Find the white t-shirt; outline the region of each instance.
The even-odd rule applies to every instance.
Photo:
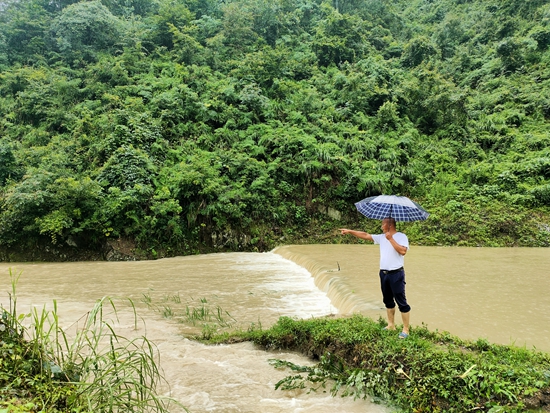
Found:
[[[385,270],[394,270],[404,266],[404,256],[399,254],[387,239],[386,240],[385,234],[375,234],[377,235],[372,235],[374,243],[380,245],[380,269]],[[404,233],[398,232],[393,235],[393,239],[400,245],[409,249],[409,244],[407,236]]]

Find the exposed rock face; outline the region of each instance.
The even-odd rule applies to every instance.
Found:
[[[110,240],[103,245],[91,245],[85,246],[81,243],[74,241],[65,245],[53,245],[49,243],[4,248],[0,248],[0,262],[33,262],[37,261],[56,262],[79,261],[133,261],[146,258],[144,255],[139,253],[134,242],[126,239],[118,239],[116,240]]]
[[[530,409],[541,409],[546,412],[550,412],[550,389],[546,389],[541,391],[540,391],[533,395],[522,400],[525,404],[525,408]]]
[[[138,257],[139,255],[136,251],[136,245],[132,240],[120,238],[116,240],[109,240],[107,243],[106,253],[105,256],[105,260],[110,261],[135,261],[139,259]]]

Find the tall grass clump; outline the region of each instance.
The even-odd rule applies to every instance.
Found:
[[[398,339],[396,331],[383,331],[384,320],[376,321],[358,315],[348,318],[330,318],[299,320],[283,317],[268,330],[258,329],[235,333],[241,339],[246,338],[269,350],[288,350],[299,351],[319,361],[315,366],[300,366],[278,358],[270,361],[275,367],[290,369],[291,374],[276,384],[276,388],[284,389],[307,388],[313,391],[328,388],[332,394],[357,398],[369,398],[395,406],[396,411],[411,412],[532,412],[548,411],[550,404],[550,355],[525,348],[492,344],[485,340],[465,341],[444,332],[431,332],[424,326],[412,328],[410,338]],[[226,336],[226,342],[235,339]]]
[[[83,318],[83,324],[70,334],[60,327],[57,304],[54,300],[53,311],[33,309],[29,314],[17,315],[16,287],[20,274],[15,275],[10,271],[12,290],[9,301],[9,309],[2,308],[2,314],[0,351],[3,355],[0,378],[0,395],[3,400],[10,400],[3,405],[11,412],[9,405],[18,406],[16,411],[73,412],[99,412],[103,413],[132,412],[169,412],[170,399],[157,395],[156,390],[164,380],[160,369],[158,352],[154,344],[145,337],[127,338],[117,334],[114,328],[114,322],[118,321],[118,311],[112,298],[105,297],[97,301],[91,310]],[[135,325],[137,325],[137,314],[130,300]]]

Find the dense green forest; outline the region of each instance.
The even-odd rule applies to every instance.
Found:
[[[380,223],[361,217],[353,203],[379,193],[408,195],[432,213],[427,221],[402,225],[415,245],[550,246],[550,0],[241,0],[1,0],[0,11],[0,256],[6,260],[36,251],[69,254],[86,251],[106,251],[107,246],[126,245],[146,258],[218,250],[265,250],[286,242],[343,242],[333,231],[344,224],[376,232]]]

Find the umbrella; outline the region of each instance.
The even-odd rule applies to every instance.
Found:
[[[420,205],[406,197],[393,195],[380,195],[376,196],[372,196],[355,203],[357,210],[368,218],[378,219],[393,218],[397,221],[415,221],[426,220],[429,215]]]

